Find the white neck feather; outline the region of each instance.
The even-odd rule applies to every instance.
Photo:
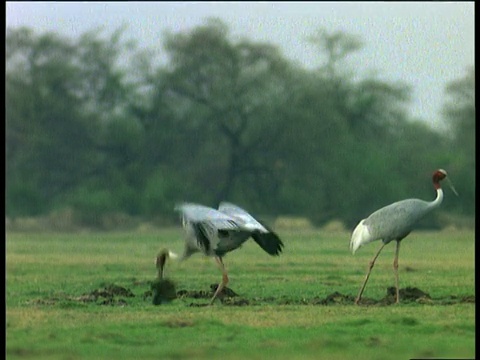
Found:
[[[443,190],[440,188],[438,188],[437,191],[437,196],[435,200],[430,203],[430,207],[433,208],[439,207],[442,202],[444,197]]]

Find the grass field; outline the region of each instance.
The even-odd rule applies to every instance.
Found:
[[[179,228],[146,234],[138,233],[29,234],[8,233],[6,247],[6,353],[8,359],[312,359],[354,359],[475,358],[474,232],[414,232],[402,242],[399,261],[400,288],[416,287],[429,294],[431,301],[405,301],[398,305],[354,305],[350,303],[318,304],[312,300],[325,298],[336,292],[346,296],[356,296],[371,258],[381,242],[370,243],[353,255],[349,251],[350,234],[312,231],[278,232],[286,244],[281,257],[271,257],[251,241],[224,258],[230,277],[229,287],[246,300],[243,307],[217,301],[213,306],[197,306],[208,303],[208,299],[179,298],[167,305],[153,306],[151,297],[145,295],[156,275],[154,257],[161,248],[167,247],[179,253],[183,251],[183,234]],[[168,263],[167,276],[175,282],[178,290],[208,291],[211,284],[220,281],[221,273],[212,259],[196,255],[184,263]],[[387,288],[394,285],[393,263],[394,243],[382,250],[364,293],[364,298],[379,299],[385,297]],[[108,301],[101,297],[95,301],[85,295],[112,284],[123,287],[135,296],[116,296]]]

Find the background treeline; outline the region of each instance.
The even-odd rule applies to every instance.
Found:
[[[408,111],[411,90],[407,84],[382,80],[373,74],[375,70],[363,68],[363,64],[348,65],[348,57],[365,45],[353,34],[320,30],[309,41],[318,51],[319,66],[315,69],[306,69],[286,58],[275,45],[231,38],[227,25],[217,19],[207,19],[204,24],[184,33],[165,32],[156,49],[139,49],[135,41],[125,39],[124,28],[107,35],[97,29],[73,39],[52,33],[37,33],[29,28],[6,29],[6,215],[11,218],[43,215],[72,208],[77,222],[84,225],[102,227],[102,216],[119,213],[148,220],[169,221],[177,218],[172,209],[176,202],[185,200],[216,206],[221,199],[235,202],[257,214],[302,216],[319,225],[336,218],[349,227],[377,208],[399,199],[415,197],[431,200],[435,197],[430,174],[438,167],[446,168],[460,195],[457,199],[446,187],[446,201],[438,215],[430,217],[424,226],[439,227],[441,216],[448,219],[473,218],[475,211],[475,104],[474,67],[466,69],[465,76],[446,85],[442,129],[433,129],[424,121],[410,118]]]

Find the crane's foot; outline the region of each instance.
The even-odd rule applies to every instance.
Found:
[[[209,303],[210,306],[213,305],[216,298],[217,297],[215,297],[211,299]]]

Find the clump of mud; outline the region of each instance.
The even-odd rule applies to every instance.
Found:
[[[112,298],[116,296],[131,297],[135,297],[135,295],[129,289],[113,284],[108,284],[102,288],[96,289],[91,292],[87,295],[94,297],[95,299],[99,297],[110,298]]]
[[[185,299],[185,298],[196,299],[211,299],[218,287],[218,284],[210,284],[210,291],[200,290],[201,291],[191,290],[179,290],[177,293],[178,298]],[[217,299],[223,303],[221,304],[231,305],[248,304],[248,300],[239,298],[238,294],[227,286],[225,286],[217,295]],[[190,306],[201,306],[205,304],[191,303]]]
[[[320,302],[319,304],[325,305],[342,304],[349,304],[354,303],[355,299],[355,297],[350,295],[344,295],[338,292],[334,292],[334,293],[327,295],[327,297],[321,301]]]
[[[227,298],[237,297],[240,296],[231,289],[227,287],[224,287],[217,296],[219,299]],[[212,297],[217,288],[218,288],[218,284],[211,284],[210,287],[211,293],[212,291]]]
[[[335,292],[328,295],[324,298],[317,296],[309,299],[307,298],[303,298],[295,300],[296,299],[282,298],[278,303],[281,305],[340,305],[353,304],[356,297],[349,295],[345,295],[338,292]]]
[[[136,297],[129,289],[113,284],[108,284],[100,288],[96,289],[88,293],[83,294],[79,296],[71,296],[66,294],[62,294],[46,299],[34,299],[28,302],[29,304],[40,305],[55,305],[66,302],[91,303],[95,303],[99,305],[105,305],[124,306],[128,304],[125,298]]]
[[[100,305],[126,305],[127,303],[123,297],[131,298],[136,296],[128,289],[114,284],[109,284],[101,288],[96,289],[88,293],[81,295],[78,299],[79,301],[88,302],[95,302]]]
[[[431,296],[427,293],[415,287],[408,287],[399,289],[400,303],[409,303],[414,302],[426,304],[433,303]],[[363,305],[390,305],[396,302],[396,287],[388,287],[386,293],[385,297],[378,300],[370,299],[372,298],[362,298],[359,303]]]
[[[151,284],[152,304],[157,305],[166,304],[177,298],[177,295],[175,283],[167,279],[160,279],[156,278]]]
[[[475,303],[475,295],[459,296],[451,295],[446,298],[440,299],[439,299],[437,303],[443,305],[449,305],[461,303]]]
[[[216,297],[224,304],[229,305],[235,305],[239,306],[244,305],[248,305],[249,303],[248,299],[239,298],[239,295],[234,291],[228,287],[224,287]],[[201,291],[191,290],[179,290],[177,293],[177,297],[183,299],[189,298],[194,299],[211,299],[218,287],[218,284],[210,284],[210,291],[200,290]],[[208,304],[191,303],[190,306],[203,306]]]
[[[210,292],[202,290],[196,291],[198,290],[179,290],[177,293],[177,297],[181,299],[187,298],[200,299],[210,299],[213,294],[214,293],[210,294]]]
[[[194,290],[189,291],[187,290],[179,290],[176,295],[180,298],[208,299],[210,299],[214,294],[218,287],[218,284],[210,284],[210,291],[206,291],[202,290],[198,291]],[[217,296],[218,299],[222,299],[236,297],[240,296],[231,289],[225,286]]]
[[[227,288],[218,296],[223,305],[232,306],[248,306],[268,304],[285,305],[318,305],[322,306],[343,305],[351,305],[355,304],[356,296],[342,294],[338,292],[334,292],[328,295],[324,298],[318,296],[311,298],[303,298],[297,299],[285,296],[280,298],[270,297],[261,298],[259,297],[249,299],[241,297],[232,290]],[[462,297],[450,296],[446,299],[434,299],[427,293],[422,290],[415,287],[408,287],[399,289],[400,295],[400,303],[402,304],[415,302],[419,304],[444,305],[463,303],[475,303],[475,296],[464,296]],[[383,298],[375,299],[364,297],[360,300],[360,305],[368,305],[385,306],[395,304],[396,291],[394,287],[390,287],[386,289],[386,294]],[[210,291],[194,291],[180,290],[177,294],[178,298],[184,299],[188,298],[197,299],[210,299],[218,285],[213,284]],[[210,305],[207,303],[190,303],[189,306],[199,307]]]
[[[412,302],[425,301],[427,302],[432,300],[431,296],[427,293],[415,287],[408,287],[399,289],[400,302]],[[396,289],[393,287],[389,287],[387,290],[387,296],[385,297],[391,298],[395,301],[396,293]]]
[[[226,287],[218,294],[218,299],[224,306],[235,306],[276,305],[317,305],[321,306],[350,305],[355,304],[355,296],[342,294],[338,292],[333,292],[324,298],[317,296],[310,298],[294,298],[286,296],[278,297],[265,297],[243,298],[230,288]],[[91,303],[99,305],[124,306],[128,304],[127,299],[135,296],[130,289],[113,284],[108,284],[77,297],[62,293],[50,298],[29,300],[28,305],[41,305],[56,306],[71,302],[84,303]],[[217,288],[218,284],[211,284],[209,290],[183,290],[175,291],[175,284],[167,279],[160,280],[142,283],[150,285],[150,289],[144,293],[143,300],[151,299],[152,303],[156,305],[168,303],[175,299],[187,301],[187,306],[208,306],[213,295]],[[400,288],[400,304],[411,303],[434,305],[452,305],[462,303],[475,303],[475,295],[458,296],[452,295],[441,298],[433,298],[427,293],[415,287]],[[374,299],[363,296],[359,305],[387,306],[395,303],[395,287],[387,287],[385,296],[380,299]],[[207,300],[203,302],[192,302],[188,303],[188,299]]]

